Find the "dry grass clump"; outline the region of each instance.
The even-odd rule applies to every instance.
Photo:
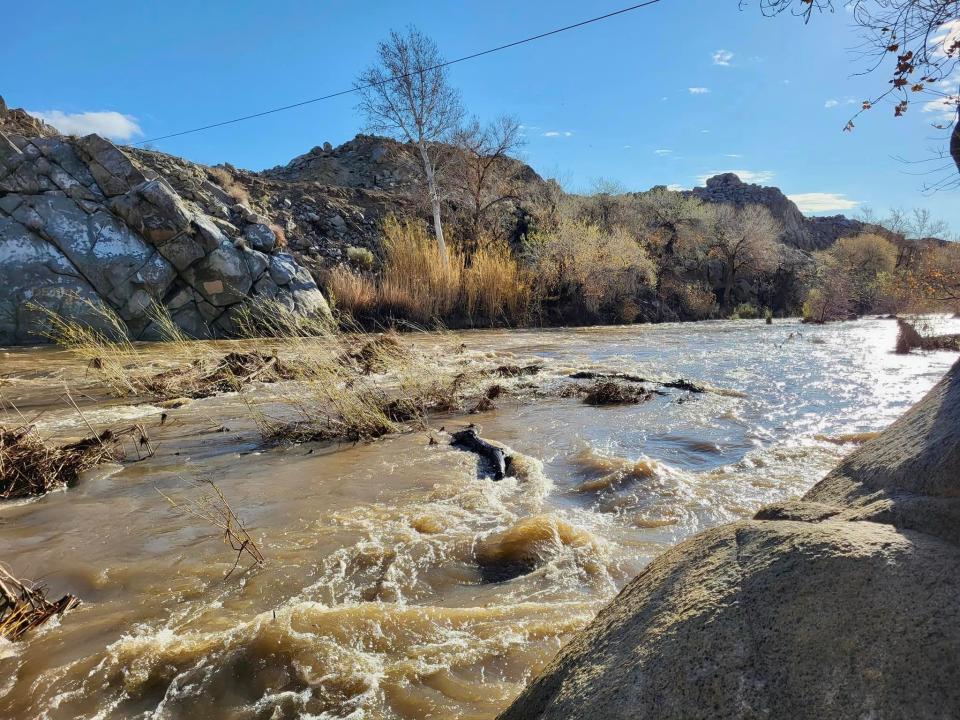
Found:
[[[0,637],[13,641],[19,640],[25,633],[42,625],[54,616],[58,616],[80,605],[81,601],[76,597],[69,594],[54,602],[47,600],[43,588],[27,581],[17,579],[4,567],[0,565]]]
[[[401,221],[389,216],[383,225],[383,238],[385,254],[384,268],[380,282],[378,303],[380,310],[390,316],[425,323],[451,315],[457,307],[460,298],[463,256],[456,252],[451,252],[447,264],[443,262],[436,242],[421,223],[410,220]]]
[[[327,273],[325,287],[328,297],[337,310],[347,313],[355,318],[363,318],[371,315],[377,304],[377,288],[373,280],[365,275],[361,275],[343,266],[337,266]]]
[[[519,324],[528,320],[534,304],[534,286],[532,273],[522,267],[506,245],[500,244],[478,250],[472,257],[469,266],[463,272],[463,292],[465,309],[471,325],[500,323]]]
[[[86,439],[58,446],[50,444],[42,438],[34,426],[26,425],[14,428],[0,427],[0,499],[10,499],[37,496],[58,488],[75,484],[81,473],[99,464],[123,460],[126,456],[123,441],[131,439],[137,448],[144,446],[152,453],[146,433],[142,426],[137,425],[118,431],[107,430]]]
[[[597,406],[623,404],[634,404],[648,400],[653,396],[650,391],[642,387],[637,387],[610,381],[599,381],[587,390],[582,401],[588,404]]]
[[[310,315],[295,312],[283,304],[271,298],[257,297],[247,301],[234,312],[234,319],[239,336],[247,338],[278,338],[290,346],[301,345],[301,339],[329,339],[335,337],[338,331],[335,322],[326,314],[318,313]]]
[[[285,230],[278,223],[270,223],[268,226],[275,236],[275,248],[284,248],[288,246],[288,241]]]
[[[137,353],[129,339],[128,330],[123,320],[107,305],[75,294],[66,297],[60,313],[38,303],[31,306],[44,315],[49,324],[45,334],[49,339],[79,356],[116,394],[123,395],[137,392],[128,366]],[[91,322],[79,322],[73,319],[78,316],[88,318]]]
[[[207,169],[208,175],[232,198],[237,202],[242,204],[249,205],[250,201],[249,193],[246,188],[237,181],[229,170],[223,166],[215,166]]]

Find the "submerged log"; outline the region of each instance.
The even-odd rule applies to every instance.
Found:
[[[475,428],[469,427],[463,430],[453,433],[451,445],[460,449],[475,453],[484,461],[481,465],[487,465],[494,481],[500,480],[508,476],[511,470],[511,457],[507,455],[504,449],[480,438]]]
[[[933,350],[945,350],[960,351],[960,334],[949,334],[930,336],[922,336],[912,324],[898,317],[898,333],[895,350],[897,354],[908,354],[912,349]]]

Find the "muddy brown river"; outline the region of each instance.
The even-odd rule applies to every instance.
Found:
[[[463,343],[465,362],[543,362],[541,378],[497,400],[498,409],[467,417],[431,416],[435,445],[420,431],[355,445],[262,446],[243,397],[229,393],[165,411],[151,404],[133,404],[96,390],[83,363],[68,352],[47,348],[0,350],[0,394],[8,405],[1,422],[20,424],[11,402],[48,437],[78,437],[95,428],[143,422],[158,452],[150,459],[96,468],[75,487],[32,500],[0,503],[0,557],[16,574],[42,581],[54,597],[70,591],[83,599],[83,606],[15,643],[0,640],[0,718],[257,718],[494,718],[561,646],[654,557],[693,532],[753,513],[760,504],[802,494],[853,446],[823,439],[883,428],[928,390],[956,358],[956,353],[893,355],[896,322],[874,319],[819,327],[752,321],[538,331],[480,331],[451,334],[443,342]],[[562,385],[571,371],[598,368],[707,383],[718,391],[696,394],[673,389],[637,405],[594,407],[543,390]],[[236,557],[208,524],[172,508],[160,493],[190,496],[198,479],[217,482],[267,557],[263,567],[241,566],[227,577]],[[472,422],[515,454],[515,476],[496,482],[478,475],[477,456],[450,447],[445,433]],[[429,351],[437,338],[412,335],[404,339]],[[83,418],[62,399],[65,383],[83,410]],[[939,320],[944,331],[960,332],[960,321]]]

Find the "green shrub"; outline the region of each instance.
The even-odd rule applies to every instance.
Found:
[[[368,271],[372,269],[374,264],[374,255],[369,249],[359,247],[351,246],[347,248],[347,259],[354,268],[364,271]]]
[[[760,311],[757,307],[750,303],[744,302],[735,307],[730,317],[732,319],[755,319],[760,317]]]

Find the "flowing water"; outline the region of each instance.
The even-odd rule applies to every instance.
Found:
[[[0,506],[0,557],[19,575],[42,580],[53,597],[71,591],[85,604],[18,643],[0,642],[0,718],[493,718],[580,627],[651,559],[680,540],[707,527],[752,514],[761,504],[802,494],[852,448],[823,439],[883,428],[926,392],[957,357],[949,353],[893,355],[894,321],[866,320],[821,327],[747,321],[546,331],[480,331],[455,334],[468,359],[545,362],[537,389],[497,400],[498,409],[467,418],[432,418],[432,428],[457,429],[473,419],[484,435],[513,449],[515,476],[496,482],[478,475],[477,458],[418,432],[342,448],[311,445],[263,450],[242,402],[235,394],[199,400],[169,414],[161,427],[159,408],[113,400],[75,389],[85,420],[62,402],[63,382],[83,387],[85,368],[67,353],[50,349],[13,349],[0,356],[0,392],[51,437],[89,434],[85,425],[145,423],[158,451],[144,462],[99,468],[72,489]],[[698,395],[675,389],[638,405],[598,408],[542,390],[564,384],[569,371],[602,368],[664,378],[687,377],[721,390]],[[236,557],[204,522],[171,508],[157,490],[174,496],[198,478],[218,483],[268,558],[263,568],[241,567],[225,578]],[[427,348],[431,337],[409,337]]]

